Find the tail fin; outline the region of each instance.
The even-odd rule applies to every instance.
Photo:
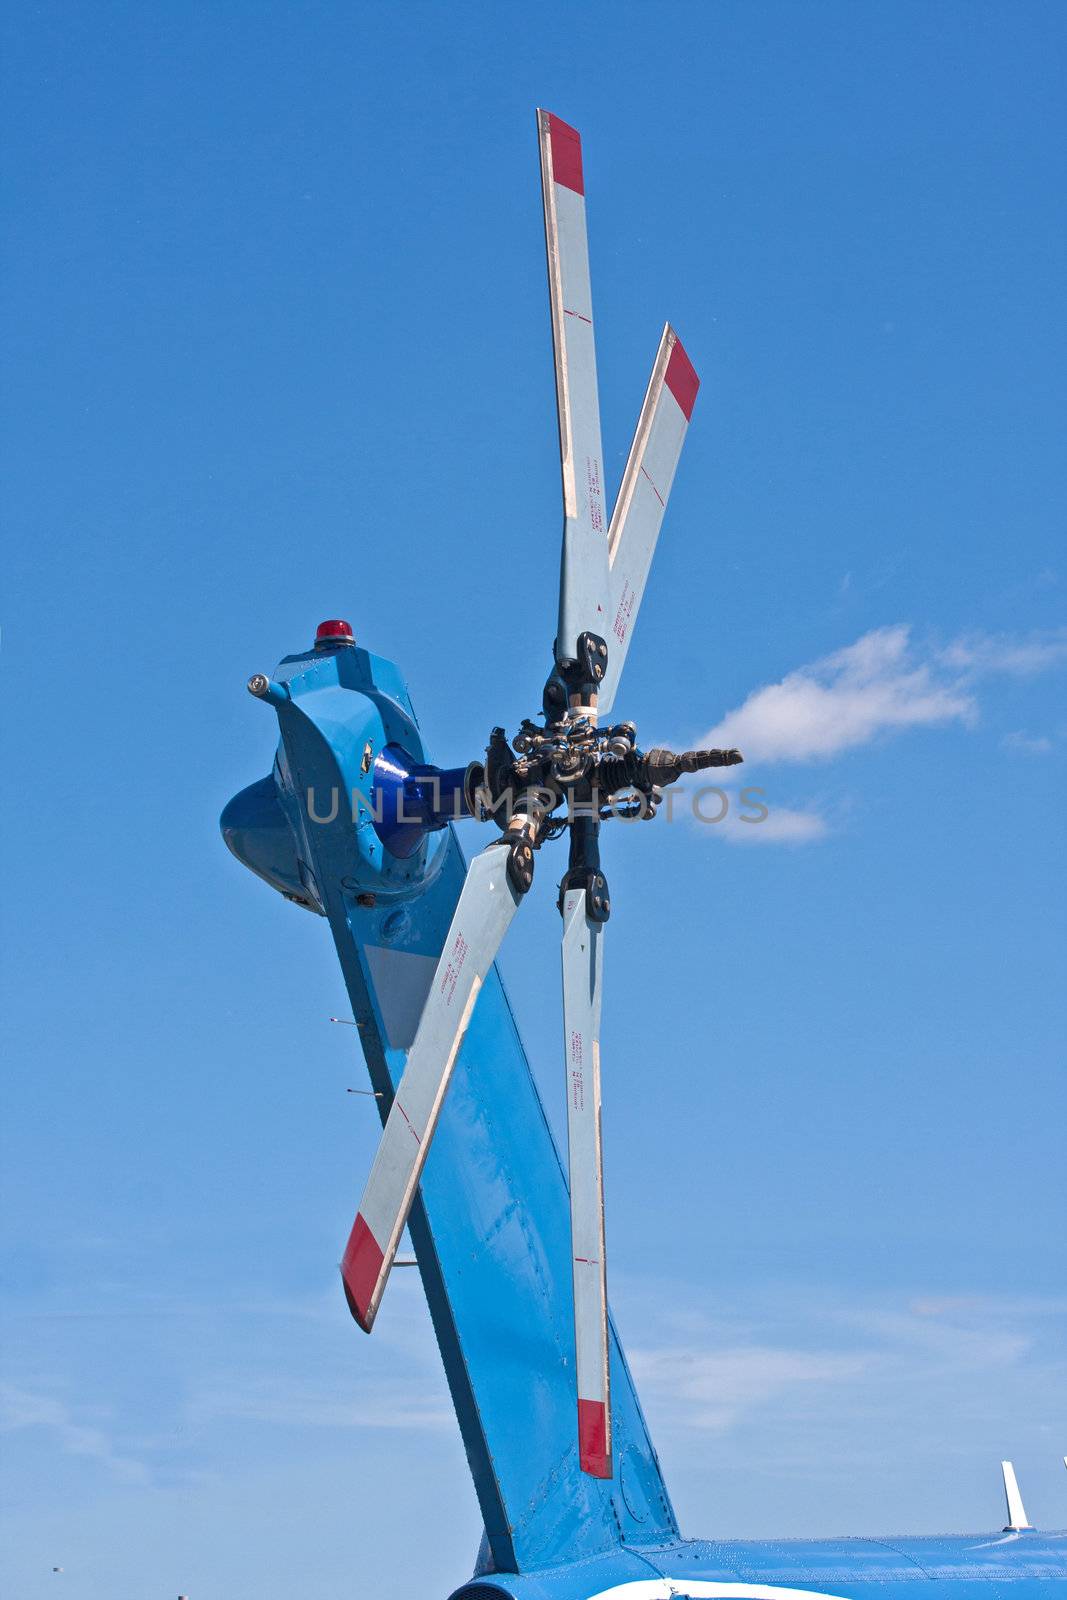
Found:
[[[458,1056],[409,1226],[497,1571],[515,1571],[675,1537],[678,1529],[615,1328],[610,1333],[614,1479],[594,1479],[580,1470],[575,1422],[575,1379],[569,1205],[564,1173],[498,973],[491,967]],[[435,968],[464,881],[464,862],[451,829],[441,835],[430,868],[412,876],[410,897],[356,895],[353,813],[341,805],[332,819],[305,830],[304,843],[337,949],[383,1120],[403,1071],[420,1007],[411,998]],[[390,721],[401,707],[414,721],[405,685],[393,665],[360,652],[358,683],[332,680],[333,663],[319,659],[302,684],[297,663],[287,677],[293,696],[281,719],[285,759],[277,764],[290,808],[310,791],[346,793],[366,782],[359,771],[359,753],[388,739]]]

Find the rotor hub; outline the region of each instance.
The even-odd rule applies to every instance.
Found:
[[[509,743],[501,728],[494,729],[487,752],[476,813],[485,821],[492,817],[503,829],[513,828],[516,815],[524,817],[524,830],[533,849],[566,830],[579,818],[601,822],[616,817],[622,820],[653,817],[662,798],[662,789],[685,775],[707,768],[731,765],[743,759],[737,750],[714,750],[677,753],[660,748],[645,752],[638,747],[636,725],[630,721],[599,727],[586,709],[574,709],[539,725],[527,717]]]

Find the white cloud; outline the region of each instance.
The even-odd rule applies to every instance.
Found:
[[[995,673],[1029,677],[1067,660],[1067,629],[1015,639],[1002,635],[968,634],[942,648],[916,646],[907,625],[899,624],[870,631],[851,645],[795,670],[778,682],[756,690],[702,739],[701,744],[741,747],[748,762],[822,762],[881,736],[912,728],[974,722],[978,709],[973,689],[978,679]]]
[[[66,1454],[92,1459],[110,1471],[119,1480],[130,1484],[147,1481],[148,1471],[142,1463],[117,1453],[108,1437],[101,1429],[78,1422],[67,1404],[52,1396],[4,1384],[0,1391],[0,1433],[12,1433],[26,1429],[44,1429],[50,1431]]]
[[[651,1303],[642,1307],[649,1340],[629,1357],[648,1411],[673,1433],[727,1432],[771,1425],[776,1448],[787,1441],[790,1429],[799,1434],[830,1417],[891,1435],[902,1422],[916,1428],[925,1414],[958,1416],[970,1406],[1008,1413],[1023,1392],[1046,1397],[1061,1390],[1065,1374],[1059,1340],[1067,1307],[1062,1297],[1019,1299],[917,1292],[900,1296],[849,1294],[827,1290],[811,1295],[791,1289],[755,1293],[744,1308],[709,1316],[687,1309],[686,1287],[657,1285]],[[1002,1396],[994,1407],[988,1395]]]
[[[975,675],[997,673],[1023,677],[1036,675],[1067,660],[1067,627],[1019,638],[1003,635],[985,635],[974,633],[963,636],[949,645],[941,654],[945,666]]]
[[[768,813],[762,820],[749,822],[740,819],[732,812],[724,819],[723,836],[730,844],[777,844],[798,845],[816,842],[826,837],[829,830],[826,820],[816,812],[768,805]]]
[[[969,692],[939,678],[932,663],[915,660],[908,627],[899,625],[871,631],[849,646],[795,671],[780,681],[755,691],[700,742],[708,745],[741,747],[747,761],[810,761],[829,758],[866,742],[886,731],[972,719],[977,709]]]
[[[815,811],[775,805],[761,786],[744,783],[744,766],[704,774],[715,779],[714,784],[684,783],[666,791],[665,814],[672,821],[687,820],[713,837],[734,844],[751,845],[768,844],[800,845],[820,841],[831,831],[827,820]]]
[[[870,1362],[865,1353],[817,1352],[755,1344],[713,1349],[691,1345],[633,1351],[630,1364],[641,1387],[669,1398],[685,1427],[716,1432],[727,1431],[749,1412],[800,1388],[831,1386],[858,1378]]]
[[[190,1405],[190,1417],[197,1423],[233,1419],[286,1427],[340,1429],[377,1428],[437,1428],[453,1426],[454,1413],[441,1383],[424,1383],[415,1377],[405,1380],[377,1377],[354,1388],[331,1385],[320,1388],[282,1383],[276,1378],[251,1379],[235,1374],[224,1382],[199,1391]]]
[[[1001,746],[1011,752],[1027,755],[1038,755],[1050,753],[1053,748],[1053,741],[1045,736],[1031,736],[1022,731],[1015,731],[1005,734],[1001,741]]]

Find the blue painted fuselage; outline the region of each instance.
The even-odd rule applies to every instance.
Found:
[[[1061,1600],[1067,1591],[1067,1534],[992,1532],[978,1535],[763,1541],[680,1540],[661,1545],[634,1545],[599,1558],[521,1574],[483,1574],[455,1591],[452,1600],[655,1600],[773,1600],[794,1600],[799,1595],[840,1597],[844,1600],[921,1600],[927,1583],[935,1583],[946,1600]]]

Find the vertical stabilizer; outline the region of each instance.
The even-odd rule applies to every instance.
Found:
[[[576,1427],[572,1272],[568,1191],[563,1169],[496,968],[490,965],[470,1016],[408,1223],[477,1492],[495,1570],[514,1572],[676,1538],[677,1526],[616,1331],[610,1327],[609,1354],[613,1425],[611,1478],[595,1478],[581,1470]],[[277,670],[282,747],[275,770],[281,802],[299,835],[301,871],[313,879],[336,945],[380,1111],[387,1118],[413,1041],[395,1019],[394,986],[406,1009],[412,974],[433,974],[466,877],[463,859],[450,827],[403,860],[390,859],[371,828],[373,755],[386,745],[402,745],[416,761],[426,759],[405,686],[395,666],[355,647],[332,655],[292,657]],[[357,1335],[352,1359],[363,1352]]]
[[[1013,1464],[1009,1461],[1002,1461],[1001,1465],[1007,1508],[1008,1519],[1004,1531],[1022,1531],[1031,1529],[1032,1525],[1027,1518]]]

